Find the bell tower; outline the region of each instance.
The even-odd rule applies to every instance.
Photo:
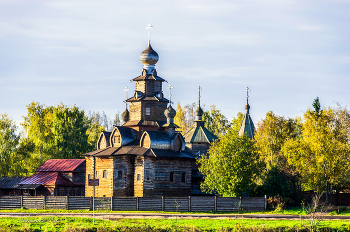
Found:
[[[129,104],[129,115],[124,122],[123,126],[131,128],[139,132],[137,137],[140,137],[144,130],[157,130],[165,124],[167,123],[167,119],[163,112],[167,109],[168,100],[164,96],[162,88],[162,84],[165,80],[157,75],[157,72],[155,66],[159,59],[158,53],[153,49],[149,40],[147,48],[140,54],[140,60],[144,66],[140,76],[139,76],[131,80],[135,82],[135,91],[132,97],[131,97],[125,101]]]

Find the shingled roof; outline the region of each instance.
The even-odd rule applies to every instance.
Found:
[[[40,172],[70,172],[76,170],[81,164],[85,162],[85,159],[51,159],[49,160],[48,160],[35,171]]]
[[[242,121],[241,126],[239,130],[239,135],[241,136],[245,134],[246,134],[252,139],[254,139],[255,128],[252,120],[250,116],[249,111],[250,107],[248,103],[247,104],[245,107],[246,111]]]
[[[70,180],[65,177],[59,172],[39,172],[19,183],[19,185],[32,185],[34,184],[49,185],[53,186],[58,185],[73,185],[73,184]]]
[[[28,177],[1,177],[0,180],[0,188],[3,189],[12,189],[17,187],[19,183],[27,178]]]
[[[185,142],[188,143],[210,143],[214,141],[217,137],[207,129],[204,126],[197,124],[197,126],[191,128],[184,136]]]

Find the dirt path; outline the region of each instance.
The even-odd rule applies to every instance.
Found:
[[[94,218],[109,220],[116,220],[124,218],[135,219],[252,219],[275,220],[298,220],[302,219],[304,220],[309,218],[308,216],[272,214],[173,214],[151,213],[96,213]],[[92,213],[0,213],[0,217],[39,217],[37,216],[44,217],[92,217]],[[350,216],[327,215],[327,216],[322,217],[326,220],[350,220]]]

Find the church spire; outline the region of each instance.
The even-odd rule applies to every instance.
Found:
[[[249,113],[250,107],[249,103],[248,102],[249,94],[248,94],[251,90],[247,87],[248,88],[244,91],[247,92],[247,103],[245,106],[245,114],[244,114],[240,129],[239,130],[239,135],[242,136],[245,134],[246,134],[252,139],[254,139],[255,128],[252,120]]]

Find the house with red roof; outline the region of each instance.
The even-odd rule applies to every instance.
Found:
[[[24,195],[37,196],[85,196],[85,181],[86,163],[84,159],[51,159],[48,160],[36,170],[36,174],[29,177],[19,183],[17,188],[22,189]]]

